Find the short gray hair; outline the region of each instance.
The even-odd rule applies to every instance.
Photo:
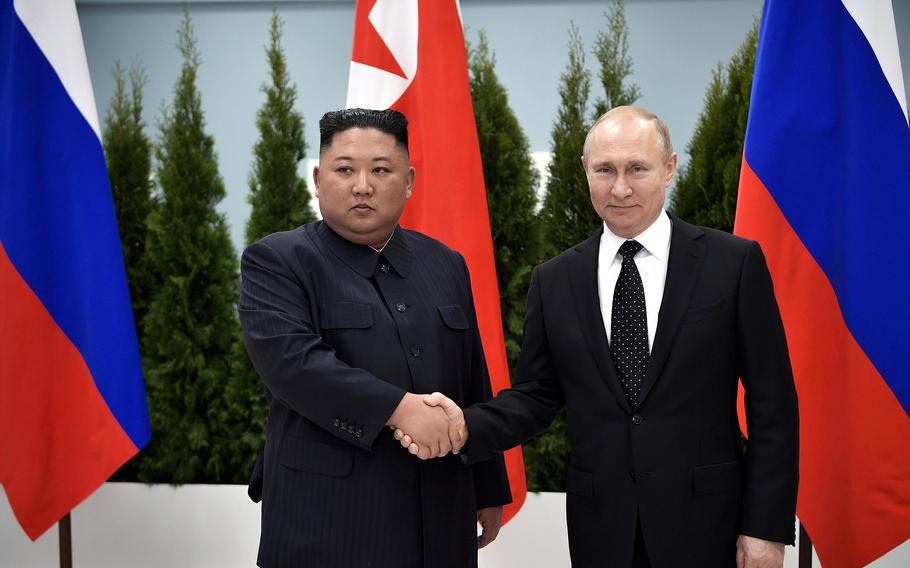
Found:
[[[657,115],[650,111],[641,107],[631,106],[618,106],[602,114],[594,123],[589,130],[584,141],[583,156],[587,157],[590,140],[595,129],[599,124],[612,117],[618,114],[630,114],[637,117],[651,122],[654,124],[665,162],[669,160],[673,153],[673,149],[668,127]]]

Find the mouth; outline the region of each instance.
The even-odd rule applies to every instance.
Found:
[[[352,209],[351,210],[360,212],[369,211],[373,210],[374,209],[370,206],[364,203],[359,203],[350,208]]]

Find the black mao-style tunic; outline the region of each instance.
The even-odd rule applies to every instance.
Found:
[[[491,391],[475,316],[467,268],[461,255],[427,236],[398,228],[382,252],[344,240],[321,221],[271,235],[249,247],[243,254],[240,314],[247,350],[270,395],[270,412],[259,480],[252,485],[262,499],[262,529],[259,554],[260,566],[372,567],[463,567],[476,565],[476,509],[507,503],[510,499],[502,458],[466,469],[454,456],[421,462],[401,447],[384,425],[406,391],[419,393],[442,392],[462,406],[489,399]]]

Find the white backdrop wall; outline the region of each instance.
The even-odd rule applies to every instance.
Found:
[[[72,513],[73,559],[75,568],[247,568],[255,565],[259,533],[259,507],[250,501],[243,486],[194,485],[178,487],[109,482]],[[503,528],[498,539],[479,553],[480,568],[570,568],[565,517],[565,493],[530,494],[518,516]],[[16,524],[4,495],[0,491],[0,568],[52,568],[58,565],[58,532],[54,527],[33,544]],[[869,566],[876,568],[905,568],[910,565],[910,541]],[[785,568],[797,568],[796,548],[788,547],[785,554]],[[813,566],[819,567],[817,556]]]
[[[247,182],[256,135],[254,119],[264,99],[259,87],[268,79],[264,48],[268,38],[268,20],[273,4],[285,21],[284,43],[291,76],[299,88],[298,108],[304,113],[309,156],[317,156],[318,119],[324,112],[344,107],[353,32],[354,0],[315,1],[219,0],[190,0],[189,4],[203,60],[198,79],[209,130],[214,136],[227,195],[220,208],[227,216],[235,243],[239,250],[249,207],[246,202]],[[719,63],[728,61],[761,11],[762,0],[626,0],[634,71],[631,79],[641,87],[640,104],[656,111],[668,123],[682,162],[713,70]],[[598,31],[604,28],[608,0],[462,0],[462,13],[469,40],[476,41],[478,30],[485,30],[497,59],[497,71],[534,151],[549,151],[551,128],[557,112],[559,79],[567,61],[567,32],[571,21],[577,24],[588,53],[587,63],[594,76],[592,93],[597,93],[597,63],[590,51]],[[140,62],[148,74],[145,118],[154,139],[162,106],[169,102],[181,62],[175,44],[183,0],[77,0],[99,112],[106,113],[113,90],[112,67],[115,61]],[[905,84],[910,85],[910,0],[893,1],[905,67]]]

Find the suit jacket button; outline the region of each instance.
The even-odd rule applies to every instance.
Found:
[[[414,346],[410,348],[410,353],[413,357],[417,358],[421,356],[422,352],[422,348],[415,346]]]
[[[407,305],[404,303],[397,303],[396,306],[396,310],[399,312],[405,312],[407,309]]]
[[[380,270],[385,273],[388,273],[390,269],[390,267],[388,264],[384,263],[380,266]]]
[[[362,438],[363,434],[363,433],[362,429],[358,429],[354,434],[356,438]]]
[[[639,425],[642,423],[643,419],[641,415],[637,414],[634,414],[632,418],[632,423],[635,425]]]

